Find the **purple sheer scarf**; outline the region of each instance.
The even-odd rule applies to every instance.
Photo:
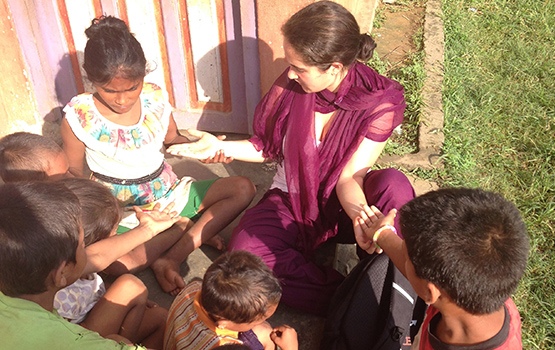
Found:
[[[255,111],[253,128],[254,134],[251,141],[257,150],[262,150],[265,157],[281,162],[285,162],[286,177],[293,213],[302,233],[299,238],[299,248],[304,251],[310,251],[330,237],[334,235],[340,208],[340,204],[333,190],[344,167],[365,137],[378,142],[386,141],[395,127],[402,123],[405,106],[402,86],[395,81],[382,76],[364,64],[356,63],[351,67],[335,93],[328,90],[316,93],[305,93],[297,82],[287,79],[287,70],[281,75],[258,105]],[[319,146],[316,146],[314,123],[314,112],[329,113],[335,111],[329,130]]]

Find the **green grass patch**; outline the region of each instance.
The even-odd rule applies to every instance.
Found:
[[[479,187],[499,192],[518,206],[526,222],[532,242],[532,247],[528,270],[514,297],[523,318],[523,343],[525,349],[555,349],[555,274],[551,272],[555,263],[555,71],[555,1],[512,0],[465,1],[451,0],[443,2],[446,43],[445,52],[444,103],[445,121],[444,170],[435,174],[441,186],[460,186]]]
[[[397,81],[404,87],[407,106],[405,113],[405,117],[400,134],[395,133],[387,144],[385,149],[385,153],[399,155],[413,153],[418,150],[418,128],[421,118],[422,99],[421,94],[423,86],[426,76],[424,68],[423,36],[422,25],[418,25],[418,29],[414,34],[412,40],[415,48],[413,52],[408,55],[405,61],[394,66],[385,59],[376,56],[367,63],[380,73]],[[416,7],[424,7],[423,0],[405,0],[403,1],[396,1],[394,5],[388,5],[389,12],[399,12],[408,11]],[[380,26],[384,19],[383,7],[379,5],[376,17]],[[420,21],[423,22],[423,16]]]

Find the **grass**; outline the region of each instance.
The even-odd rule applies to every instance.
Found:
[[[420,29],[414,33],[413,38],[414,51],[407,55],[405,61],[398,64],[393,65],[385,59],[375,56],[368,64],[382,74],[398,81],[405,89],[405,97],[407,104],[407,108],[405,112],[405,118],[402,127],[402,133],[394,135],[390,141],[386,146],[385,152],[388,154],[402,154],[413,153],[417,151],[418,143],[418,126],[420,122],[422,102],[421,93],[425,78],[423,47],[423,31]],[[423,7],[424,0],[397,0],[394,5],[386,5],[389,12],[399,12],[408,11],[416,7]],[[379,6],[377,10],[376,17],[374,23],[374,28],[380,28],[385,20],[385,6]]]
[[[555,262],[555,2],[548,0],[451,0],[443,2],[446,43],[444,87],[445,141],[443,150],[444,170],[420,172],[425,176],[436,181],[442,186],[458,186],[479,187],[498,192],[515,203],[520,210],[527,225],[532,247],[527,271],[514,297],[523,319],[523,345],[525,349],[555,349],[555,275],[552,271]]]
[[[555,226],[555,0],[446,0],[442,2],[445,31],[445,53],[443,99],[445,119],[443,156],[444,168],[428,170],[418,169],[411,171],[418,177],[437,182],[441,187],[452,186],[479,187],[500,193],[517,205],[526,223],[531,241],[531,249],[527,271],[513,297],[522,315],[522,336],[524,349],[555,349]],[[391,71],[386,63],[379,60],[370,63],[381,72],[402,82],[407,93],[409,128],[404,127],[406,138],[394,140],[385,150],[389,153],[410,153],[416,138],[413,128],[418,125],[421,101],[419,97],[423,81],[422,57],[416,53],[402,70]],[[397,9],[420,2],[403,1]],[[422,40],[420,34],[415,37],[417,43]]]

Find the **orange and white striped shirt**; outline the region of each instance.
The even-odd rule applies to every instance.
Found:
[[[193,281],[186,286],[177,296],[171,306],[169,312],[164,339],[164,349],[169,350],[205,350],[212,349],[220,345],[238,343],[242,343],[238,338],[238,333],[233,331],[217,328],[216,324],[212,321],[205,310],[200,303],[200,299],[201,281]]]

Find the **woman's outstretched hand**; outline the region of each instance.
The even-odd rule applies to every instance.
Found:
[[[184,135],[193,142],[187,143],[175,144],[169,147],[166,151],[168,153],[176,156],[187,157],[203,160],[215,158],[217,154],[222,148],[222,140],[219,138],[209,133],[193,129],[188,129],[186,134]]]

